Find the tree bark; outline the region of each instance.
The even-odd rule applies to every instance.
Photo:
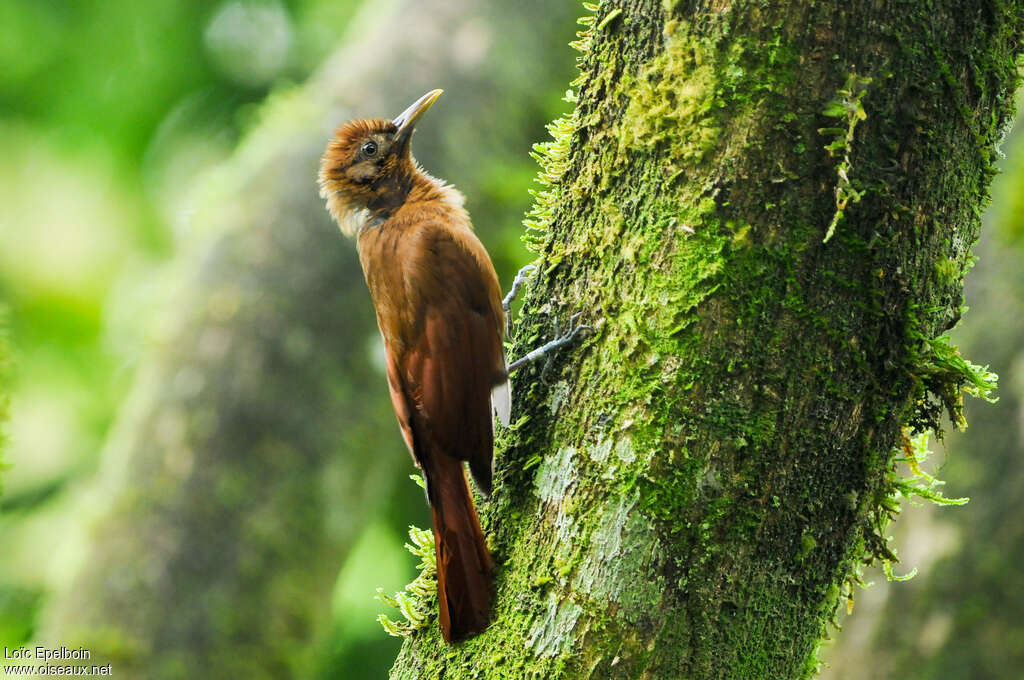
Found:
[[[1024,558],[1024,534],[1019,528],[1024,506],[1024,429],[1024,384],[1019,377],[1024,364],[1024,271],[1021,266],[1024,226],[1020,187],[1024,185],[1024,131],[1017,127],[1005,145],[1004,174],[993,183],[994,204],[985,214],[982,236],[974,252],[981,258],[971,277],[966,296],[971,311],[955,334],[963,350],[985,358],[1001,377],[998,404],[976,408],[969,404],[970,427],[963,433],[953,433],[945,442],[943,476],[951,481],[951,495],[971,497],[971,503],[951,511],[929,507],[915,508],[910,523],[901,519],[895,544],[907,546],[904,571],[912,568],[921,572],[908,583],[876,583],[869,596],[878,602],[869,616],[863,616],[859,601],[853,619],[843,623],[844,633],[827,653],[828,680],[859,680],[864,677],[936,680],[953,677],[992,680],[1017,680],[1024,663],[1024,629],[1024,588],[1020,588],[1018,566]],[[917,534],[902,541],[908,529]],[[847,634],[852,626],[857,629],[853,639]]]
[[[68,587],[55,595],[37,642],[90,649],[91,663],[110,664],[118,678],[278,678],[308,676],[326,631],[333,584],[346,552],[359,531],[384,507],[399,506],[393,517],[427,512],[422,496],[405,478],[413,471],[391,411],[382,365],[372,351],[379,338],[355,251],[329,219],[314,183],[320,156],[334,126],[355,115],[392,116],[446,75],[451,99],[431,113],[429,128],[461,132],[417,139],[417,155],[439,174],[457,180],[474,197],[485,235],[502,224],[517,224],[523,207],[487,194],[492,178],[507,170],[548,116],[553,86],[560,92],[569,71],[548,66],[572,18],[567,7],[549,14],[550,24],[538,30],[536,2],[511,14],[490,3],[404,2],[362,20],[354,37],[304,87],[272,99],[230,163],[202,183],[209,194],[191,223],[197,233],[211,234],[210,242],[184,254],[180,269],[189,273],[167,336],[144,367],[105,454],[104,510],[92,529],[83,563]],[[506,100],[518,102],[510,129],[484,136],[481,123]],[[513,50],[523,52],[513,66],[499,56]],[[461,172],[478,155],[477,176]]]
[[[1023,22],[1020,2],[753,2],[626,0],[602,3],[583,38],[578,103],[543,153],[548,190],[538,200],[530,226],[541,260],[517,327],[517,351],[548,337],[577,310],[596,328],[577,351],[514,377],[514,427],[500,439],[496,492],[482,513],[498,565],[496,617],[488,632],[461,645],[446,647],[432,625],[405,642],[391,678],[802,678],[815,673],[817,646],[864,561],[893,559],[883,535],[901,489],[893,464],[906,434],[937,428],[944,407],[959,421],[961,392],[989,389],[985,372],[960,359],[942,336],[960,316],[963,282],[992,173],[992,152],[1011,116]]]

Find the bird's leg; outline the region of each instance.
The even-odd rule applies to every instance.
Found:
[[[556,350],[571,343],[583,330],[591,330],[591,326],[575,324],[583,312],[578,312],[570,317],[568,330],[542,346],[534,349],[522,357],[509,364],[507,370],[509,374],[522,367],[547,356]]]
[[[536,269],[536,265],[530,264],[520,269],[514,279],[512,288],[502,301],[502,306],[505,314],[506,332],[506,337],[511,337],[512,330],[511,309],[511,304],[515,299],[520,289],[525,282],[528,275]]]
[[[577,325],[577,321],[582,313],[576,313],[570,317],[567,331],[542,346],[535,349],[508,365],[507,369],[508,375],[522,367],[546,357],[550,358],[553,352],[573,342],[582,330],[591,330],[588,325]],[[511,337],[512,328],[511,313],[511,305],[528,276],[536,269],[536,265],[530,264],[520,269],[514,279],[512,288],[502,301],[502,305],[506,319],[506,327],[507,337]]]

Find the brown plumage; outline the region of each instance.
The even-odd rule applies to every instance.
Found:
[[[392,402],[407,446],[424,474],[433,517],[438,571],[439,624],[446,641],[457,640],[482,631],[489,623],[491,600],[491,562],[463,470],[466,461],[478,486],[485,495],[491,492],[493,443],[491,407],[508,423],[509,387],[502,341],[504,320],[499,283],[489,256],[473,231],[460,192],[423,172],[411,157],[410,140],[414,124],[442,92],[436,90],[424,96],[394,120],[354,120],[338,128],[323,157],[319,177],[321,194],[344,233],[358,233],[357,247],[386,349],[386,369]]]

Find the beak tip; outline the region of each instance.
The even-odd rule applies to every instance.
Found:
[[[443,92],[443,89],[435,89],[428,92],[422,96],[392,121],[398,128],[396,136],[400,137],[407,136],[412,130],[416,122],[431,106],[440,96]]]

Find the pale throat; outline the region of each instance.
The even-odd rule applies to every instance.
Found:
[[[337,193],[328,197],[328,208],[345,236],[354,236],[366,230],[379,227],[403,207],[428,202],[435,203],[436,208],[444,212],[464,217],[468,221],[464,208],[465,197],[453,186],[430,175],[417,166],[411,175],[386,180],[379,191],[379,198],[366,204],[346,199]]]

